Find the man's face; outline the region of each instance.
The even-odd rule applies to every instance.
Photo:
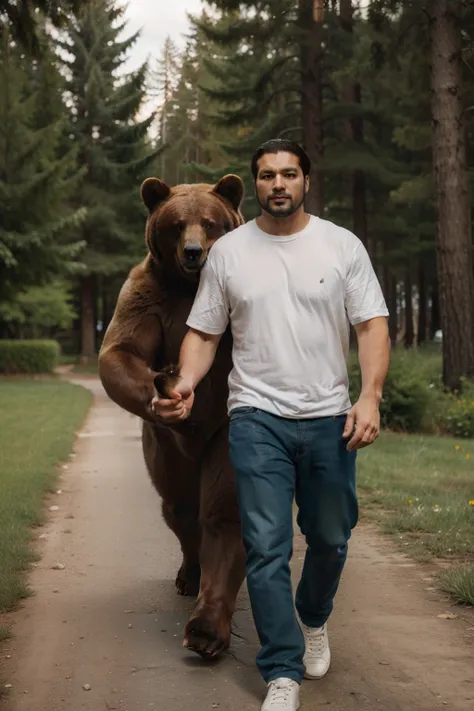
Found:
[[[297,211],[303,203],[309,184],[309,178],[304,176],[297,156],[291,153],[283,152],[265,154],[258,160],[258,171],[255,186],[257,199],[262,209],[274,217],[288,217]]]

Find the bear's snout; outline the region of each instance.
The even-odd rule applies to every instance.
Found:
[[[185,268],[190,269],[196,269],[200,267],[201,258],[204,251],[200,244],[187,244],[183,250],[184,264]]]

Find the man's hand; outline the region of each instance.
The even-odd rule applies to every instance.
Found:
[[[349,451],[360,449],[369,445],[375,441],[379,434],[380,426],[380,417],[378,400],[375,396],[362,394],[348,414],[343,434],[344,439],[352,436],[347,445]]]
[[[155,383],[156,395],[150,404],[150,410],[160,421],[170,423],[182,421],[188,418],[194,403],[194,390],[210,369],[214,361],[218,345],[222,334],[214,335],[205,333],[191,328],[187,333],[181,345],[179,361],[177,365],[169,365],[155,375]]]
[[[169,398],[163,398],[156,394],[151,403],[151,410],[157,418],[165,422],[170,423],[182,421],[186,419],[190,416],[194,401],[194,392],[192,387],[183,380],[179,380],[177,384],[169,392]]]

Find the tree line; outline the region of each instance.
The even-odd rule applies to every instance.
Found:
[[[74,345],[86,358],[95,355],[98,343],[97,322],[106,322],[114,308],[110,298],[128,270],[142,255],[143,233],[142,208],[139,196],[139,183],[153,171],[160,150],[149,134],[155,116],[139,119],[139,113],[147,97],[147,64],[128,74],[122,67],[138,35],[126,36],[123,5],[111,0],[65,3],[53,13],[54,3],[47,3],[50,17],[33,10],[30,18],[2,23],[0,54],[0,329],[3,336],[19,336],[67,324],[73,316],[77,337]]]
[[[78,313],[75,332],[83,334],[77,345],[85,356],[94,354],[98,343],[97,322],[106,327],[118,288],[129,266],[143,253],[144,214],[137,195],[141,178],[154,174],[171,183],[215,179],[232,170],[246,181],[245,217],[257,214],[248,162],[257,144],[272,136],[291,137],[303,143],[313,162],[307,210],[352,229],[369,249],[390,309],[390,331],[393,344],[409,347],[429,343],[440,329],[443,335],[443,378],[449,389],[460,388],[463,377],[474,376],[474,284],[470,197],[474,156],[474,6],[466,0],[328,0],[220,0],[206,3],[201,16],[190,16],[190,29],[183,49],[168,38],[159,54],[137,72],[127,75],[120,69],[137,36],[122,39],[126,27],[121,6],[112,0],[61,2],[44,25],[7,19],[2,35],[0,93],[0,141],[10,144],[8,151],[0,151],[0,201],[2,217],[0,224],[0,323],[5,334],[22,326],[11,315],[22,310],[30,289],[69,291]],[[145,101],[153,106],[154,115],[139,120]],[[12,139],[4,120],[14,127]]]

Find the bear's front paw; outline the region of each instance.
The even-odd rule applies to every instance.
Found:
[[[175,583],[177,591],[179,595],[196,597],[199,594],[201,571],[199,562],[195,563],[188,563],[184,562],[178,572]]]
[[[170,365],[165,367],[154,376],[154,384],[158,397],[163,398],[170,398],[170,392],[174,389],[181,377],[180,374],[180,365]]]

